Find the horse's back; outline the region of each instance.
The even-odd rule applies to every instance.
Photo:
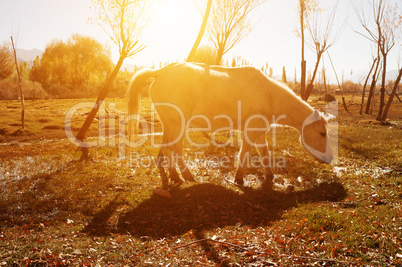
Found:
[[[220,123],[213,118],[218,115],[222,115],[230,117],[234,123],[238,121],[239,110],[243,116],[254,114],[266,114],[270,113],[270,102],[269,81],[267,77],[258,70],[252,67],[228,68],[201,64],[183,63],[179,63],[174,65],[169,65],[159,71],[163,74],[158,75],[150,89],[151,98],[154,103],[169,103],[169,107],[165,104],[157,106],[158,114],[163,117],[168,118],[178,117],[178,108],[187,119],[195,115],[200,115],[207,118],[218,125],[212,125],[212,128],[221,127]],[[173,104],[176,108],[172,109]]]
[[[183,63],[178,63],[168,66],[160,70],[163,74],[157,77],[150,90],[153,101],[158,102],[165,102],[178,103],[179,101],[190,102],[208,102],[210,107],[214,102],[221,103],[226,101],[224,100],[237,102],[239,100],[243,101],[247,99],[253,98],[253,96],[259,97],[266,92],[266,88],[267,78],[258,70],[252,67],[228,68],[201,64]]]

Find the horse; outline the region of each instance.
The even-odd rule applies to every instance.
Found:
[[[259,70],[251,66],[229,68],[196,63],[173,63],[159,69],[142,69],[135,73],[129,86],[127,93],[128,115],[135,115],[139,116],[141,91],[148,83],[150,96],[162,124],[163,134],[160,150],[156,161],[160,170],[164,170],[161,164],[164,158],[168,162],[167,167],[171,178],[174,183],[181,183],[182,181],[176,169],[176,163],[185,181],[191,181],[195,180],[188,168],[182,154],[183,139],[189,123],[194,127],[212,132],[236,130],[243,132],[241,145],[235,177],[235,183],[243,186],[243,179],[247,158],[252,148],[256,148],[263,159],[269,157],[268,146],[265,135],[272,123],[290,126],[297,129],[301,136],[301,142],[309,153],[321,163],[331,163],[333,155],[327,128],[327,121],[324,115],[310,106],[285,85],[266,75]],[[264,173],[268,185],[272,187],[273,172],[269,164],[264,164]],[[138,133],[138,121],[130,121],[128,125],[128,135],[130,141],[133,131]]]

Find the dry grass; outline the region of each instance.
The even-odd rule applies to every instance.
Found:
[[[309,265],[354,266],[361,265],[384,266],[400,266],[402,262],[401,208],[402,200],[401,160],[402,156],[401,104],[397,103],[391,108],[393,125],[372,124],[373,117],[356,115],[358,106],[350,105],[352,115],[340,110],[339,123],[339,163],[336,168],[315,162],[299,144],[297,132],[280,127],[275,152],[286,157],[286,168],[276,169],[275,191],[267,191],[259,179],[261,170],[251,170],[247,178],[251,187],[243,190],[227,183],[223,178],[231,178],[234,169],[223,169],[204,162],[190,162],[198,183],[185,183],[167,188],[173,198],[163,198],[153,193],[154,188],[163,186],[155,165],[146,168],[118,159],[117,146],[104,146],[90,149],[91,161],[79,162],[77,148],[66,139],[47,141],[43,140],[63,138],[64,114],[69,108],[82,100],[27,100],[27,129],[19,131],[18,120],[19,102],[0,101],[0,137],[4,143],[0,147],[0,265],[43,266],[51,265],[116,266],[134,265],[147,266],[163,265],[178,266],[304,266]],[[198,150],[212,156],[228,155],[233,164],[238,147],[217,148],[211,146]],[[158,150],[148,142],[135,152],[151,158],[156,157]],[[188,159],[194,158],[196,150],[186,144],[185,149]],[[125,103],[122,99],[114,99],[118,113],[123,111]],[[86,116],[77,115],[73,127],[78,128]],[[179,246],[202,239],[210,240],[183,247]],[[99,127],[95,122],[90,135],[95,135]],[[200,142],[205,140],[203,135],[194,135]],[[289,183],[294,184],[294,190],[286,190]],[[150,100],[144,99],[144,113]],[[324,103],[314,102],[318,107]],[[156,135],[157,143],[161,137]],[[221,140],[227,140],[223,134]]]

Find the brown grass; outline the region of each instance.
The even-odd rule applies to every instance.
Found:
[[[152,163],[148,169],[118,158],[117,146],[98,147],[90,149],[90,161],[78,162],[80,154],[75,146],[65,139],[63,129],[65,112],[74,105],[84,100],[27,100],[27,128],[21,131],[19,119],[19,103],[15,101],[0,101],[0,133],[3,143],[0,147],[0,264],[19,266],[73,265],[90,266],[268,266],[274,264],[281,266],[315,266],[320,265],[341,266],[398,266],[402,264],[400,245],[402,241],[401,227],[402,182],[401,178],[402,138],[402,104],[396,103],[392,107],[389,125],[375,123],[374,116],[357,115],[358,105],[350,104],[350,115],[340,108],[339,123],[339,163],[337,167],[319,164],[310,157],[300,145],[297,132],[280,127],[275,152],[286,157],[287,167],[275,170],[275,191],[267,191],[259,179],[261,171],[251,169],[247,178],[251,188],[237,188],[224,180],[233,176],[234,168],[224,169],[196,162],[190,162],[198,183],[185,183],[167,188],[173,198],[163,198],[153,193],[154,188],[163,186],[158,170]],[[212,156],[229,155],[233,164],[238,147],[217,148],[211,146],[198,150]],[[145,157],[155,158],[159,149],[147,143],[134,151]],[[73,129],[78,130],[88,111],[84,110],[74,118]],[[116,104],[118,112],[124,112],[124,99],[108,99]],[[185,150],[189,159],[198,151],[186,144]],[[149,99],[144,99],[143,112],[149,112]],[[96,135],[99,126],[95,122],[89,135]],[[202,239],[210,240],[197,242],[190,246],[178,247]],[[206,141],[203,135],[193,135],[197,140]],[[312,101],[315,106],[322,107],[324,103]]]

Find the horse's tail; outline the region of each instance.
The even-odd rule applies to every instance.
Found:
[[[130,84],[126,95],[127,99],[127,104],[128,126],[128,138],[131,143],[131,138],[133,133],[138,133],[139,119],[140,119],[139,115],[141,103],[141,92],[144,87],[149,79],[154,77],[155,73],[155,70],[149,69],[144,69],[138,71],[134,76]],[[131,118],[132,114],[136,116],[135,118]]]

